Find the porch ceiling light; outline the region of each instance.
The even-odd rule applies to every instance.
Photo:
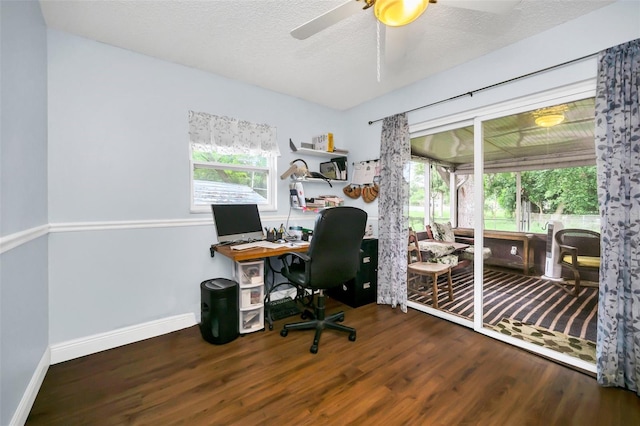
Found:
[[[427,8],[430,1],[428,0],[375,0],[374,9],[374,14],[379,21],[386,25],[396,27],[406,25],[418,18]]]
[[[533,112],[535,124],[541,127],[552,127],[562,123],[565,119],[564,111],[568,110],[566,105],[559,105],[557,106],[539,109]]]

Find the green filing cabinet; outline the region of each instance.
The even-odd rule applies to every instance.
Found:
[[[356,278],[349,281],[337,287],[331,288],[328,292],[329,296],[352,307],[357,307],[376,302],[377,298],[377,279],[378,257],[378,240],[374,238],[367,238],[362,240],[360,263]]]

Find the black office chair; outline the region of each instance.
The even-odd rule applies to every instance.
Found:
[[[316,305],[310,321],[286,324],[280,334],[285,338],[290,330],[315,329],[315,337],[309,352],[317,354],[320,337],[323,329],[327,328],[347,332],[351,342],[356,340],[356,330],[337,323],[344,320],[344,312],[335,313],[325,318],[325,301],[324,290],[341,285],[355,277],[359,266],[361,243],[364,235],[367,218],[367,213],[360,209],[352,207],[337,207],[324,210],[317,216],[312,240],[306,253],[287,253],[279,257],[283,262],[282,275],[301,290],[311,289],[313,295],[318,290]]]

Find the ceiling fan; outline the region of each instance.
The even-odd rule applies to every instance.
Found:
[[[361,10],[366,10],[373,7],[375,17],[386,26],[397,27],[406,25],[412,22],[425,12],[429,4],[439,4],[447,6],[499,14],[508,12],[522,0],[350,0],[321,15],[293,29],[290,33],[294,38],[303,40],[357,13]]]
[[[386,65],[397,63],[404,54],[407,46],[406,32],[399,28],[412,22],[423,14],[430,4],[434,4],[497,14],[503,14],[514,8],[522,0],[350,0],[291,30],[290,34],[296,39],[304,40],[361,11],[373,8],[375,18],[379,21],[378,32],[378,81],[380,81],[380,57],[382,56]]]

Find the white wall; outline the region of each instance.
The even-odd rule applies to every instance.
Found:
[[[354,144],[349,147],[353,152],[378,150],[382,121],[369,125],[368,122],[472,91],[596,53],[605,49],[640,37],[640,2],[623,0],[547,31],[464,64],[354,108],[348,112],[348,124],[347,136]],[[410,126],[505,101],[564,86],[596,77],[597,59],[592,58],[502,86],[427,108],[408,113]]]
[[[49,180],[50,222],[55,223],[102,221],[180,219],[190,218],[189,209],[188,110],[196,110],[276,126],[282,155],[278,163],[283,169],[293,157],[288,148],[288,140],[308,140],[315,134],[331,129],[340,141],[343,134],[340,116],[337,112],[293,98],[192,69],[56,31],[49,30],[49,97],[50,125]],[[280,190],[279,205],[281,214],[286,211],[287,194]]]
[[[46,31],[38,2],[9,2],[1,1],[0,6],[1,70],[0,89],[0,135],[0,372],[0,425],[9,425],[19,405],[30,405],[24,401],[36,395],[27,391],[34,377],[41,379],[46,370],[37,372],[42,359],[48,351],[48,328],[47,243],[46,230],[30,234],[31,229],[46,228],[47,220],[46,71]]]
[[[209,258],[209,245],[215,241],[211,214],[189,214],[188,110],[194,110],[277,126],[281,155],[277,168],[283,172],[296,156],[289,151],[289,137],[299,144],[322,132],[332,131],[338,141],[344,141],[343,118],[339,112],[220,77],[56,31],[48,32],[49,72],[49,218],[53,228],[50,237],[50,339],[53,344],[187,312],[199,314],[200,282],[208,278],[231,276],[231,263],[220,256]],[[288,181],[279,181],[278,211],[264,214],[265,227],[286,222],[288,211]],[[289,224],[310,224],[314,216],[293,213]],[[314,184],[310,191],[329,193],[327,184]],[[307,158],[314,170],[322,159]],[[147,229],[141,221],[153,221],[153,227]],[[332,193],[341,193],[341,188],[333,187]],[[181,226],[171,226],[177,220]]]
[[[53,344],[185,312],[199,313],[199,282],[210,277],[228,276],[231,266],[227,259],[208,258],[208,247],[214,238],[208,215],[189,214],[187,139],[187,113],[190,109],[276,125],[282,153],[278,170],[284,170],[295,156],[287,150],[289,137],[298,143],[309,139],[312,135],[331,130],[336,134],[337,144],[350,149],[349,162],[378,158],[381,122],[369,126],[368,121],[475,89],[596,52],[610,46],[638,37],[638,2],[619,2],[572,22],[343,113],[194,70],[55,31],[49,31],[49,215],[54,231],[50,238],[50,337]],[[433,108],[410,113],[410,124],[595,77],[595,58],[574,65]],[[279,182],[279,211],[265,215],[265,225],[283,223],[287,216],[286,182]],[[348,202],[365,208],[373,218],[377,215],[377,203]],[[163,227],[170,220],[180,220],[193,226]],[[159,227],[141,228],[136,221],[153,220]],[[311,218],[294,215],[292,221],[309,223]],[[90,230],[83,228],[85,222],[98,222]],[[105,229],[121,222],[126,229]],[[328,188],[316,187],[312,191],[326,193]]]

